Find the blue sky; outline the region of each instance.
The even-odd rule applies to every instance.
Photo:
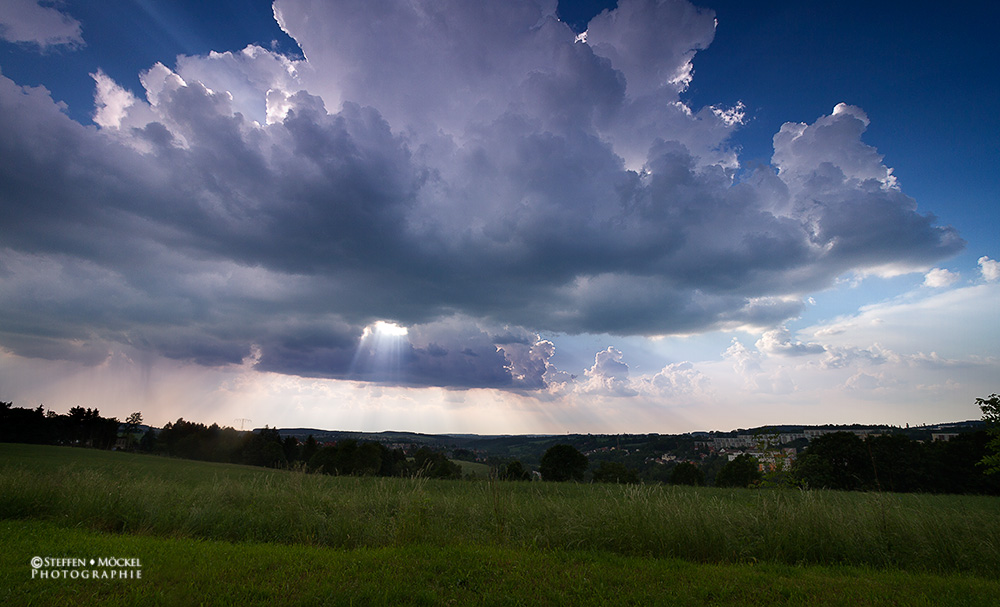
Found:
[[[979,417],[973,400],[997,390],[1000,277],[997,116],[989,103],[1000,94],[987,51],[994,6],[937,6],[915,11],[866,3],[633,1],[601,14],[601,3],[477,3],[219,2],[15,2],[0,7],[0,112],[4,121],[0,177],[0,399],[64,410],[79,403],[122,418],[138,409],[154,425],[181,417],[226,425],[239,416],[260,425],[438,432],[678,432],[784,423],[928,423]]]

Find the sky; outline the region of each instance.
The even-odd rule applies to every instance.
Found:
[[[931,6],[916,12],[896,3],[633,0],[606,2],[383,0],[364,2],[305,0],[195,2],[9,0],[0,6],[0,400],[62,412],[80,405],[123,419],[135,410],[156,426],[181,418],[206,424],[483,434],[676,433],[782,424],[927,424],[980,418],[975,399],[998,391],[1000,372],[999,118],[994,106],[1000,92],[989,42],[999,9],[989,3]]]

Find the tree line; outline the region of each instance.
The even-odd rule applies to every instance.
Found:
[[[215,424],[208,426],[181,419],[169,423],[157,434],[150,428],[139,442],[139,450],[183,458],[235,463],[276,468],[292,468],[332,475],[377,476],[407,476],[420,475],[433,478],[461,478],[461,467],[448,459],[445,454],[426,447],[415,448],[412,459],[401,449],[391,449],[378,442],[344,439],[332,444],[320,445],[311,434],[303,442],[293,436],[282,437],[277,429],[268,427],[252,432],[242,432],[228,427],[222,428]]]
[[[45,411],[41,405],[35,409],[28,409],[13,407],[13,403],[0,401],[0,442],[16,442],[36,444],[83,446],[104,449],[111,449],[117,440],[120,422],[115,418],[103,418],[97,409],[84,408],[79,406],[71,408],[67,414],[58,414],[53,411]]]
[[[445,454],[427,447],[414,448],[412,458],[400,449],[390,449],[377,442],[361,442],[351,439],[321,446],[311,435],[303,442],[292,436],[282,437],[276,428],[265,428],[251,432],[188,421],[182,418],[166,424],[158,431],[152,428],[141,431],[142,419],[140,412],[133,413],[124,423],[113,417],[102,417],[97,409],[71,408],[67,414],[58,414],[41,406],[35,409],[15,408],[12,402],[0,402],[0,442],[11,442],[88,447],[100,449],[120,448],[138,452],[196,460],[250,465],[277,468],[296,468],[333,475],[422,476],[434,478],[461,478],[461,467],[447,458]]]
[[[992,437],[987,430],[963,433],[947,441],[919,442],[901,434],[874,436],[863,439],[851,432],[833,432],[813,439],[794,461],[778,449],[771,450],[764,462],[745,452],[725,463],[715,476],[714,485],[720,487],[794,487],[841,490],[1000,495],[1000,474],[990,474],[983,462],[989,460]],[[542,457],[540,472],[544,480],[587,480],[588,459],[571,445],[554,445]],[[592,482],[640,483],[638,471],[618,462],[603,461],[589,473]],[[668,481],[672,484],[699,486],[706,484],[704,470],[695,462],[681,462],[673,467]]]
[[[414,445],[410,454],[374,441],[341,440],[333,444],[319,445],[311,434],[304,442],[291,435],[282,438],[277,429],[267,427],[250,433],[229,428],[180,420],[167,424],[158,432],[151,428],[141,433],[141,413],[133,413],[123,425],[115,418],[103,418],[97,409],[73,407],[65,416],[46,410],[16,408],[9,402],[0,402],[0,441],[80,446],[109,449],[117,445],[135,451],[191,459],[280,468],[295,468],[325,474],[367,476],[420,476],[461,479],[462,469],[440,450]],[[898,433],[861,438],[850,432],[834,432],[814,438],[790,466],[783,465],[787,457],[779,448],[767,449],[768,462],[760,462],[747,453],[728,461],[713,476],[715,487],[795,487],[846,490],[902,492],[1000,494],[1000,464],[1000,396],[996,394],[978,401],[987,429],[962,433],[948,441],[920,442]],[[639,471],[616,461],[601,461],[592,470],[588,458],[570,444],[551,445],[541,458],[537,476],[546,481],[640,483]],[[705,467],[689,461],[673,465],[668,482],[680,485],[706,485]],[[533,480],[533,472],[516,459],[495,465],[492,473],[502,480]]]

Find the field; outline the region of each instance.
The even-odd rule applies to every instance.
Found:
[[[335,477],[81,449],[0,444],[0,602],[6,605],[51,604],[247,604],[586,604],[769,605],[993,604],[1000,593],[1000,500],[992,497],[907,495],[697,488]],[[141,579],[39,579],[30,561],[34,556],[88,559],[113,556],[141,561]]]

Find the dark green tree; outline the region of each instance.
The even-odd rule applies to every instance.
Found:
[[[152,453],[156,448],[157,435],[155,430],[153,428],[149,428],[143,435],[139,442],[138,449],[143,452],[148,453]]]
[[[864,442],[852,432],[833,432],[813,439],[802,455],[796,461],[793,471],[797,479],[807,487],[846,490],[860,490],[874,487],[874,469],[871,456]]]
[[[419,474],[432,478],[444,478],[457,479],[461,478],[461,467],[457,464],[448,460],[444,453],[437,452],[427,447],[422,447],[415,452],[414,461],[417,470]]]
[[[639,483],[638,473],[621,462],[601,461],[597,468],[593,474],[593,481],[604,483],[635,484]]]
[[[318,449],[316,452],[307,462],[309,470],[325,474],[335,475],[339,473],[337,466],[337,446],[329,445]]]
[[[298,439],[293,436],[286,436],[282,442],[282,446],[286,461],[290,462],[299,461],[301,453],[300,445]]]
[[[319,445],[313,435],[309,433],[302,448],[301,456],[301,460],[307,463],[309,462],[319,449]]]
[[[0,402],[0,442],[40,443],[42,444],[54,442],[55,436],[53,420],[46,417],[41,405],[35,410],[13,407],[13,402]]]
[[[338,442],[334,445],[323,447],[309,460],[309,467],[323,473],[333,475],[351,475],[355,473],[356,455],[358,448],[358,441],[351,439],[346,439]]]
[[[748,454],[743,453],[727,463],[721,468],[716,477],[715,482],[716,486],[721,487],[748,487],[759,481],[762,477],[757,460]]]
[[[405,476],[411,474],[409,463],[405,454],[401,449],[396,449],[390,450],[381,445],[379,445],[382,450],[381,466],[378,474],[381,476]]]
[[[241,459],[243,463],[256,466],[275,467],[284,466],[287,462],[281,438],[277,429],[265,427],[259,431],[249,433],[242,448]]]
[[[983,420],[987,426],[987,431],[991,438],[988,444],[989,453],[981,459],[980,464],[985,470],[985,474],[995,474],[1000,473],[1000,396],[995,393],[986,398],[977,398],[976,402],[983,414]]]
[[[85,408],[78,406],[70,409],[67,416],[55,416],[55,420],[59,442],[72,445],[93,447],[101,449],[109,449],[113,446],[117,439],[120,422],[115,418],[104,418],[100,416],[98,409]]]
[[[869,437],[864,442],[869,454],[872,467],[872,476],[876,489],[893,492],[910,492],[926,490],[926,483],[929,472],[927,459],[923,445],[902,434],[889,434],[876,437]]]
[[[386,448],[375,442],[363,442],[358,446],[353,455],[352,469],[352,474],[359,476],[373,476],[378,475],[382,467],[382,461]]]
[[[979,494],[1000,495],[1000,474],[988,474],[981,463],[989,454],[990,435],[984,429],[979,431],[962,433],[950,440],[925,443],[922,446],[927,463],[927,473],[921,481],[919,491],[924,492],[959,494]]]
[[[309,469],[331,475],[380,476],[398,476],[405,467],[405,455],[400,451],[391,451],[379,443],[369,441],[360,443],[353,439],[344,439],[335,444],[321,448],[307,461]]]
[[[544,481],[565,481],[570,480],[581,481],[588,466],[588,459],[573,446],[565,444],[558,444],[549,448],[541,458],[539,470]]]
[[[700,486],[705,484],[705,479],[703,471],[696,465],[690,462],[681,462],[675,466],[671,474],[670,483],[676,485]]]

